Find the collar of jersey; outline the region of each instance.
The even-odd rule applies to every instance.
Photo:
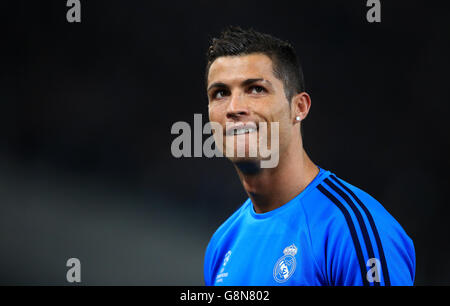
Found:
[[[265,213],[256,213],[250,198],[248,199],[249,205],[249,209],[251,216],[257,219],[265,219],[278,214],[281,213],[297,203],[298,200],[304,196],[311,190],[314,188],[328,176],[329,176],[330,172],[319,167],[319,172],[316,176],[301,193],[285,204],[275,209]]]

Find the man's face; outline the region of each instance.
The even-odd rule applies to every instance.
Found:
[[[250,155],[249,150],[249,144],[260,143],[261,137],[265,138],[270,149],[271,137],[279,137],[279,153],[282,154],[283,149],[289,144],[292,134],[290,105],[286,97],[282,81],[276,78],[273,73],[272,60],[264,54],[255,53],[249,55],[220,57],[214,61],[210,67],[208,76],[207,93],[209,101],[209,121],[219,123],[223,130],[223,152],[234,162],[248,160]],[[274,121],[279,123],[279,135],[271,135],[271,125]],[[245,157],[237,157],[237,150],[245,150]],[[234,154],[231,158],[229,153],[225,153],[231,147]],[[261,123],[267,124],[267,129],[259,128]],[[217,143],[217,133],[214,134]],[[259,153],[256,159],[260,159]]]

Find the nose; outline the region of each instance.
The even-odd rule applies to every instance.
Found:
[[[238,94],[234,94],[231,98],[229,103],[227,107],[227,113],[226,115],[227,119],[239,120],[241,117],[246,116],[250,113],[245,101],[245,98]]]

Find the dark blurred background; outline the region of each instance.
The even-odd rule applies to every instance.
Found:
[[[210,237],[218,226],[245,201],[246,195],[231,164],[224,159],[192,158],[174,158],[171,154],[171,126],[179,120],[193,124],[194,113],[202,113],[205,124],[207,120],[207,101],[204,85],[205,52],[210,39],[230,24],[254,28],[290,41],[297,49],[303,66],[307,89],[312,98],[312,110],[303,125],[305,148],[315,163],[370,193],[398,220],[415,243],[417,262],[416,285],[450,284],[449,202],[447,192],[450,186],[449,138],[449,10],[428,1],[381,1],[381,23],[368,23],[366,1],[190,1],[107,1],[81,0],[81,23],[67,23],[65,1],[5,1],[1,2],[0,147],[0,284],[66,285],[67,258],[80,258],[82,285],[203,285],[203,255]]]

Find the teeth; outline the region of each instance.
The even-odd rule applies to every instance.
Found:
[[[239,129],[235,130],[234,134],[236,135],[240,135],[242,134],[255,132],[257,130],[254,128],[241,128],[243,129]]]

